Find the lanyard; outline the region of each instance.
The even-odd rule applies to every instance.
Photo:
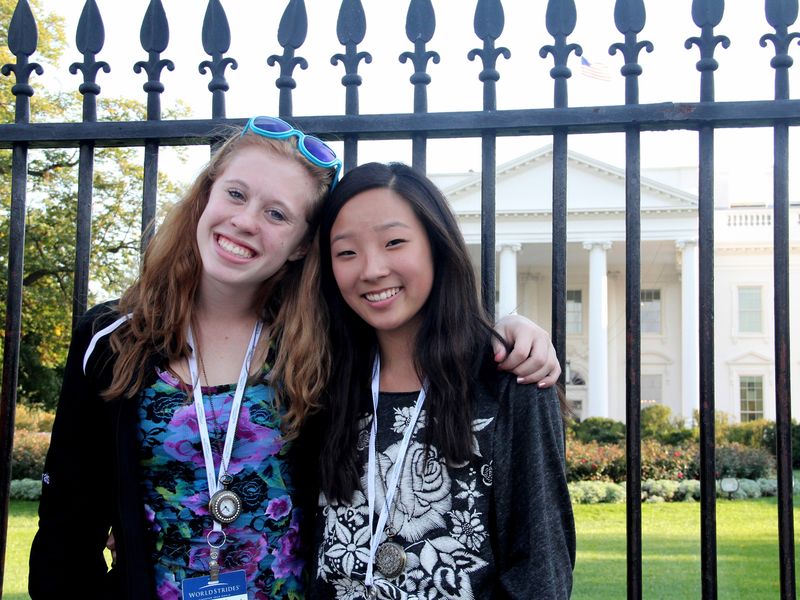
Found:
[[[404,460],[408,450],[409,443],[424,402],[426,394],[425,385],[421,389],[405,432],[395,462],[387,476],[386,496],[378,520],[377,527],[373,530],[373,520],[375,509],[376,448],[380,374],[380,357],[376,356],[373,368],[371,389],[372,393],[373,413],[369,445],[367,477],[370,542],[370,550],[365,579],[365,584],[369,589],[373,583],[373,576],[374,562],[377,550],[384,537],[384,528],[393,502]]]
[[[220,473],[216,474],[202,395],[194,349],[195,346],[191,326],[188,331],[188,342],[192,350],[188,358],[189,369],[193,387],[194,404],[197,416],[198,426],[205,463],[210,498],[222,487],[221,479],[226,473],[229,464],[236,432],[241,404],[247,381],[251,362],[264,324],[259,320],[255,325],[241,369],[231,408],[220,465]],[[213,520],[213,531],[221,531],[221,524]]]

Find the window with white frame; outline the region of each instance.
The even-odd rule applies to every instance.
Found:
[[[640,292],[640,320],[642,333],[661,333],[661,304],[660,289],[642,289]]]
[[[641,406],[648,406],[656,404],[661,404],[663,399],[662,394],[662,376],[659,374],[641,374],[641,387],[640,391],[641,399]]]
[[[744,422],[763,418],[763,400],[764,396],[763,383],[763,376],[759,375],[744,375],[739,377],[740,411],[740,420]]]
[[[762,291],[760,286],[740,286],[738,289],[738,329],[739,333],[762,333]]]
[[[582,307],[582,290],[566,290],[566,334],[571,335],[582,334],[582,318],[583,314]]]

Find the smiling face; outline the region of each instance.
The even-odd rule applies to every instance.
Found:
[[[208,202],[198,222],[196,237],[202,264],[201,290],[208,292],[215,290],[225,293],[254,294],[261,284],[273,275],[288,261],[300,259],[306,252],[307,220],[318,183],[297,160],[275,154],[259,146],[243,147],[236,153],[211,187]]]
[[[434,275],[433,261],[430,243],[424,227],[406,200],[393,191],[385,188],[377,188],[358,193],[342,207],[333,224],[330,235],[332,268],[337,285],[345,301],[362,319],[376,330],[379,341],[387,335],[403,335],[408,343],[414,339],[421,320],[421,311],[431,292]]]

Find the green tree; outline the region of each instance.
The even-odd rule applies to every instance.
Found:
[[[19,400],[53,406],[70,337],[75,253],[75,225],[77,221],[77,189],[79,150],[75,148],[35,149],[29,152],[28,195],[23,283],[22,335],[20,361]],[[90,265],[90,303],[117,296],[130,282],[136,271],[138,259],[144,153],[138,148],[102,148],[95,152],[92,221],[92,249]],[[31,80],[36,92],[31,101],[31,122],[80,122],[82,99],[79,93],[54,93],[37,87],[35,77]],[[35,0],[30,2],[38,27],[39,39],[37,52],[30,58],[47,69],[55,69],[66,47],[63,18],[43,11]],[[0,271],[7,272],[11,174],[11,152],[3,151],[0,155]],[[141,120],[145,114],[144,104],[128,99],[107,99],[100,96],[98,100],[98,119],[110,121]],[[11,92],[13,76],[0,80],[0,120],[13,123],[15,99]],[[177,195],[176,186],[161,174],[159,181],[159,198],[162,203],[170,203]],[[17,0],[0,0],[0,23],[9,24]],[[0,34],[0,59],[4,64],[16,62],[6,46],[7,29],[4,25]],[[0,278],[0,316],[5,319],[6,276]],[[166,113],[173,117],[186,111],[180,107]],[[81,80],[76,76],[76,89]]]

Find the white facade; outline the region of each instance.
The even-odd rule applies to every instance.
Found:
[[[567,326],[568,398],[579,405],[580,417],[601,416],[625,420],[625,171],[570,151],[568,158],[567,209]],[[652,179],[641,177],[641,280],[642,298],[641,381],[643,405],[656,402],[669,406],[673,415],[689,419],[699,406],[699,327],[698,216],[696,195]],[[735,419],[775,418],[772,222],[771,201],[754,202],[748,207],[725,207],[725,198],[716,198],[714,270],[715,300],[715,407]],[[548,329],[551,321],[551,255],[552,147],[545,147],[498,167],[496,184],[497,312],[503,314],[517,310]],[[480,173],[434,176],[453,206],[476,265],[480,269]],[[790,210],[790,317],[792,341],[800,339],[800,313],[795,306],[800,298],[800,205],[793,203]],[[800,350],[795,342],[791,350],[792,414],[800,417]],[[666,171],[659,179],[678,181]]]

